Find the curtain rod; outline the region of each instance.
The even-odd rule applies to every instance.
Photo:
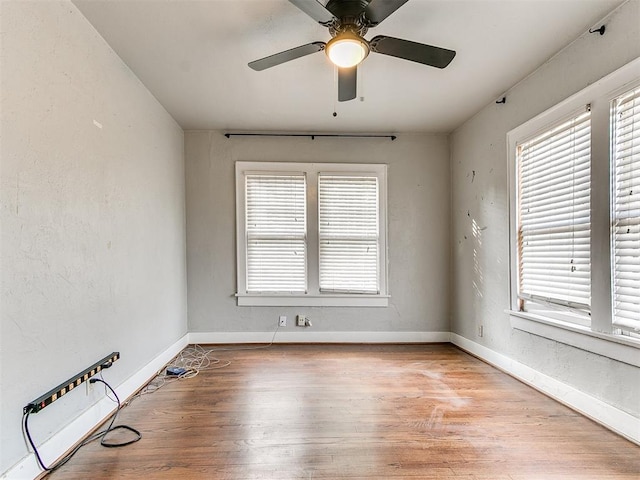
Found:
[[[223,135],[227,138],[234,136],[252,136],[285,137],[309,137],[313,140],[317,137],[339,137],[362,138],[388,138],[393,141],[398,137],[395,135],[379,135],[357,134],[296,134],[274,133],[234,133],[230,132]]]

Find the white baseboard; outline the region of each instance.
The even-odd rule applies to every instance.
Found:
[[[361,331],[315,331],[300,327],[300,331],[277,330],[274,338],[274,332],[190,332],[189,337],[189,344],[225,344],[248,343],[270,343],[273,337],[273,343],[435,343],[450,342],[450,332],[424,332],[378,331],[369,332]]]
[[[631,415],[581,391],[486,347],[454,333],[450,333],[450,339],[451,343],[481,359],[543,393],[635,443],[640,445],[640,419]]]
[[[105,397],[88,409],[62,429],[38,447],[41,456],[45,459],[56,459],[60,457],[106,419],[114,411],[114,403]],[[158,371],[175,356],[188,345],[188,334],[186,334],[117,387],[114,388],[121,399],[126,399],[155,376]],[[0,476],[1,480],[30,480],[39,476],[42,472],[38,465],[34,454],[32,452]]]

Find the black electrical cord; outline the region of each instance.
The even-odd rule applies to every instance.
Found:
[[[102,379],[91,379],[90,381],[103,383],[113,394],[117,401],[117,408],[108,427],[101,436],[100,444],[105,447],[112,448],[127,446],[140,440],[142,436],[140,432],[136,429],[127,425],[120,425],[113,427],[113,424],[121,408],[121,402],[116,392],[107,382]],[[111,443],[105,441],[107,435],[118,429],[122,429],[130,431],[136,435],[133,439],[119,443]]]
[[[54,469],[45,466],[42,460],[36,447],[35,446],[30,434],[28,426],[28,419],[31,412],[30,410],[23,415],[23,428],[29,442],[33,450],[37,460],[42,469],[46,471],[51,471]]]
[[[134,443],[140,440],[142,436],[140,432],[134,428],[126,425],[119,425],[114,427],[113,425],[121,408],[121,402],[115,390],[105,381],[101,379],[91,378],[89,383],[94,383],[98,382],[102,383],[109,389],[116,399],[117,403],[117,408],[111,417],[111,420],[107,428],[91,435],[81,442],[68,453],[52,466],[48,467],[44,464],[40,455],[31,436],[28,425],[28,419],[31,411],[26,412],[23,416],[23,426],[26,436],[40,466],[44,471],[51,472],[59,468],[65,464],[84,446],[98,439],[101,439],[100,443],[102,446],[110,448],[121,447]],[[112,443],[105,441],[106,435],[118,429],[124,429],[132,432],[136,435],[133,439],[120,443]]]

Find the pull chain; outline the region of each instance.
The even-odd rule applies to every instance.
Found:
[[[333,76],[334,82],[334,87],[333,92],[334,90],[333,99],[333,117],[337,117],[337,103],[338,81],[338,67],[334,66],[333,70],[334,74]]]

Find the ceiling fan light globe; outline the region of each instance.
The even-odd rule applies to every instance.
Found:
[[[367,44],[364,40],[357,37],[348,37],[344,38],[336,37],[329,42],[326,49],[327,56],[336,66],[346,68],[354,67],[363,61],[367,56],[369,52],[369,48]]]

